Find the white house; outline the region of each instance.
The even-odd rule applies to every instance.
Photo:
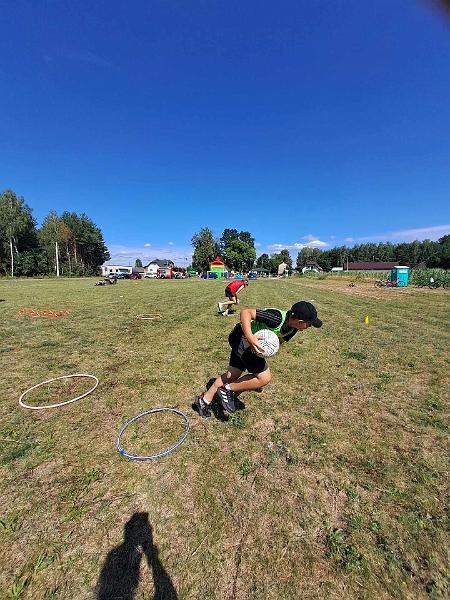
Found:
[[[157,277],[157,272],[159,268],[166,268],[173,267],[174,265],[173,261],[164,259],[163,260],[155,259],[147,265],[144,266],[144,270],[145,274],[153,277]]]
[[[148,275],[152,277],[156,277],[157,275],[157,271],[159,267],[157,263],[155,262],[151,262],[153,263],[150,263],[144,267],[145,275]]]

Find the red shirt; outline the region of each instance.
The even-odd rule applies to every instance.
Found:
[[[243,280],[235,280],[231,282],[225,287],[231,291],[233,295],[235,295],[244,287],[245,287]]]

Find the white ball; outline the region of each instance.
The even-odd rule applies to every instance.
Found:
[[[277,353],[279,349],[280,344],[278,336],[272,331],[267,329],[262,329],[255,334],[258,339],[258,345],[265,350],[261,355],[265,357],[270,357]]]

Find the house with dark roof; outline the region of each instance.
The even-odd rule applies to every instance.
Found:
[[[172,268],[175,266],[173,261],[166,259],[158,259],[156,258],[149,263],[143,267],[145,275],[149,275],[153,277],[156,277],[159,268]]]
[[[349,262],[344,265],[344,271],[371,270],[390,270],[394,267],[399,265],[398,261],[365,261],[361,262]]]

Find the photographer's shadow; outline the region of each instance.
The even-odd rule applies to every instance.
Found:
[[[144,554],[149,568],[153,576],[155,590],[153,600],[177,600],[178,596],[170,578],[163,567],[158,557],[158,550],[153,541],[152,528],[148,519],[148,513],[143,512],[134,514],[124,526],[124,540],[122,544],[110,551],[102,568],[96,588],[96,600],[134,600],[139,583],[139,577],[141,560]]]

